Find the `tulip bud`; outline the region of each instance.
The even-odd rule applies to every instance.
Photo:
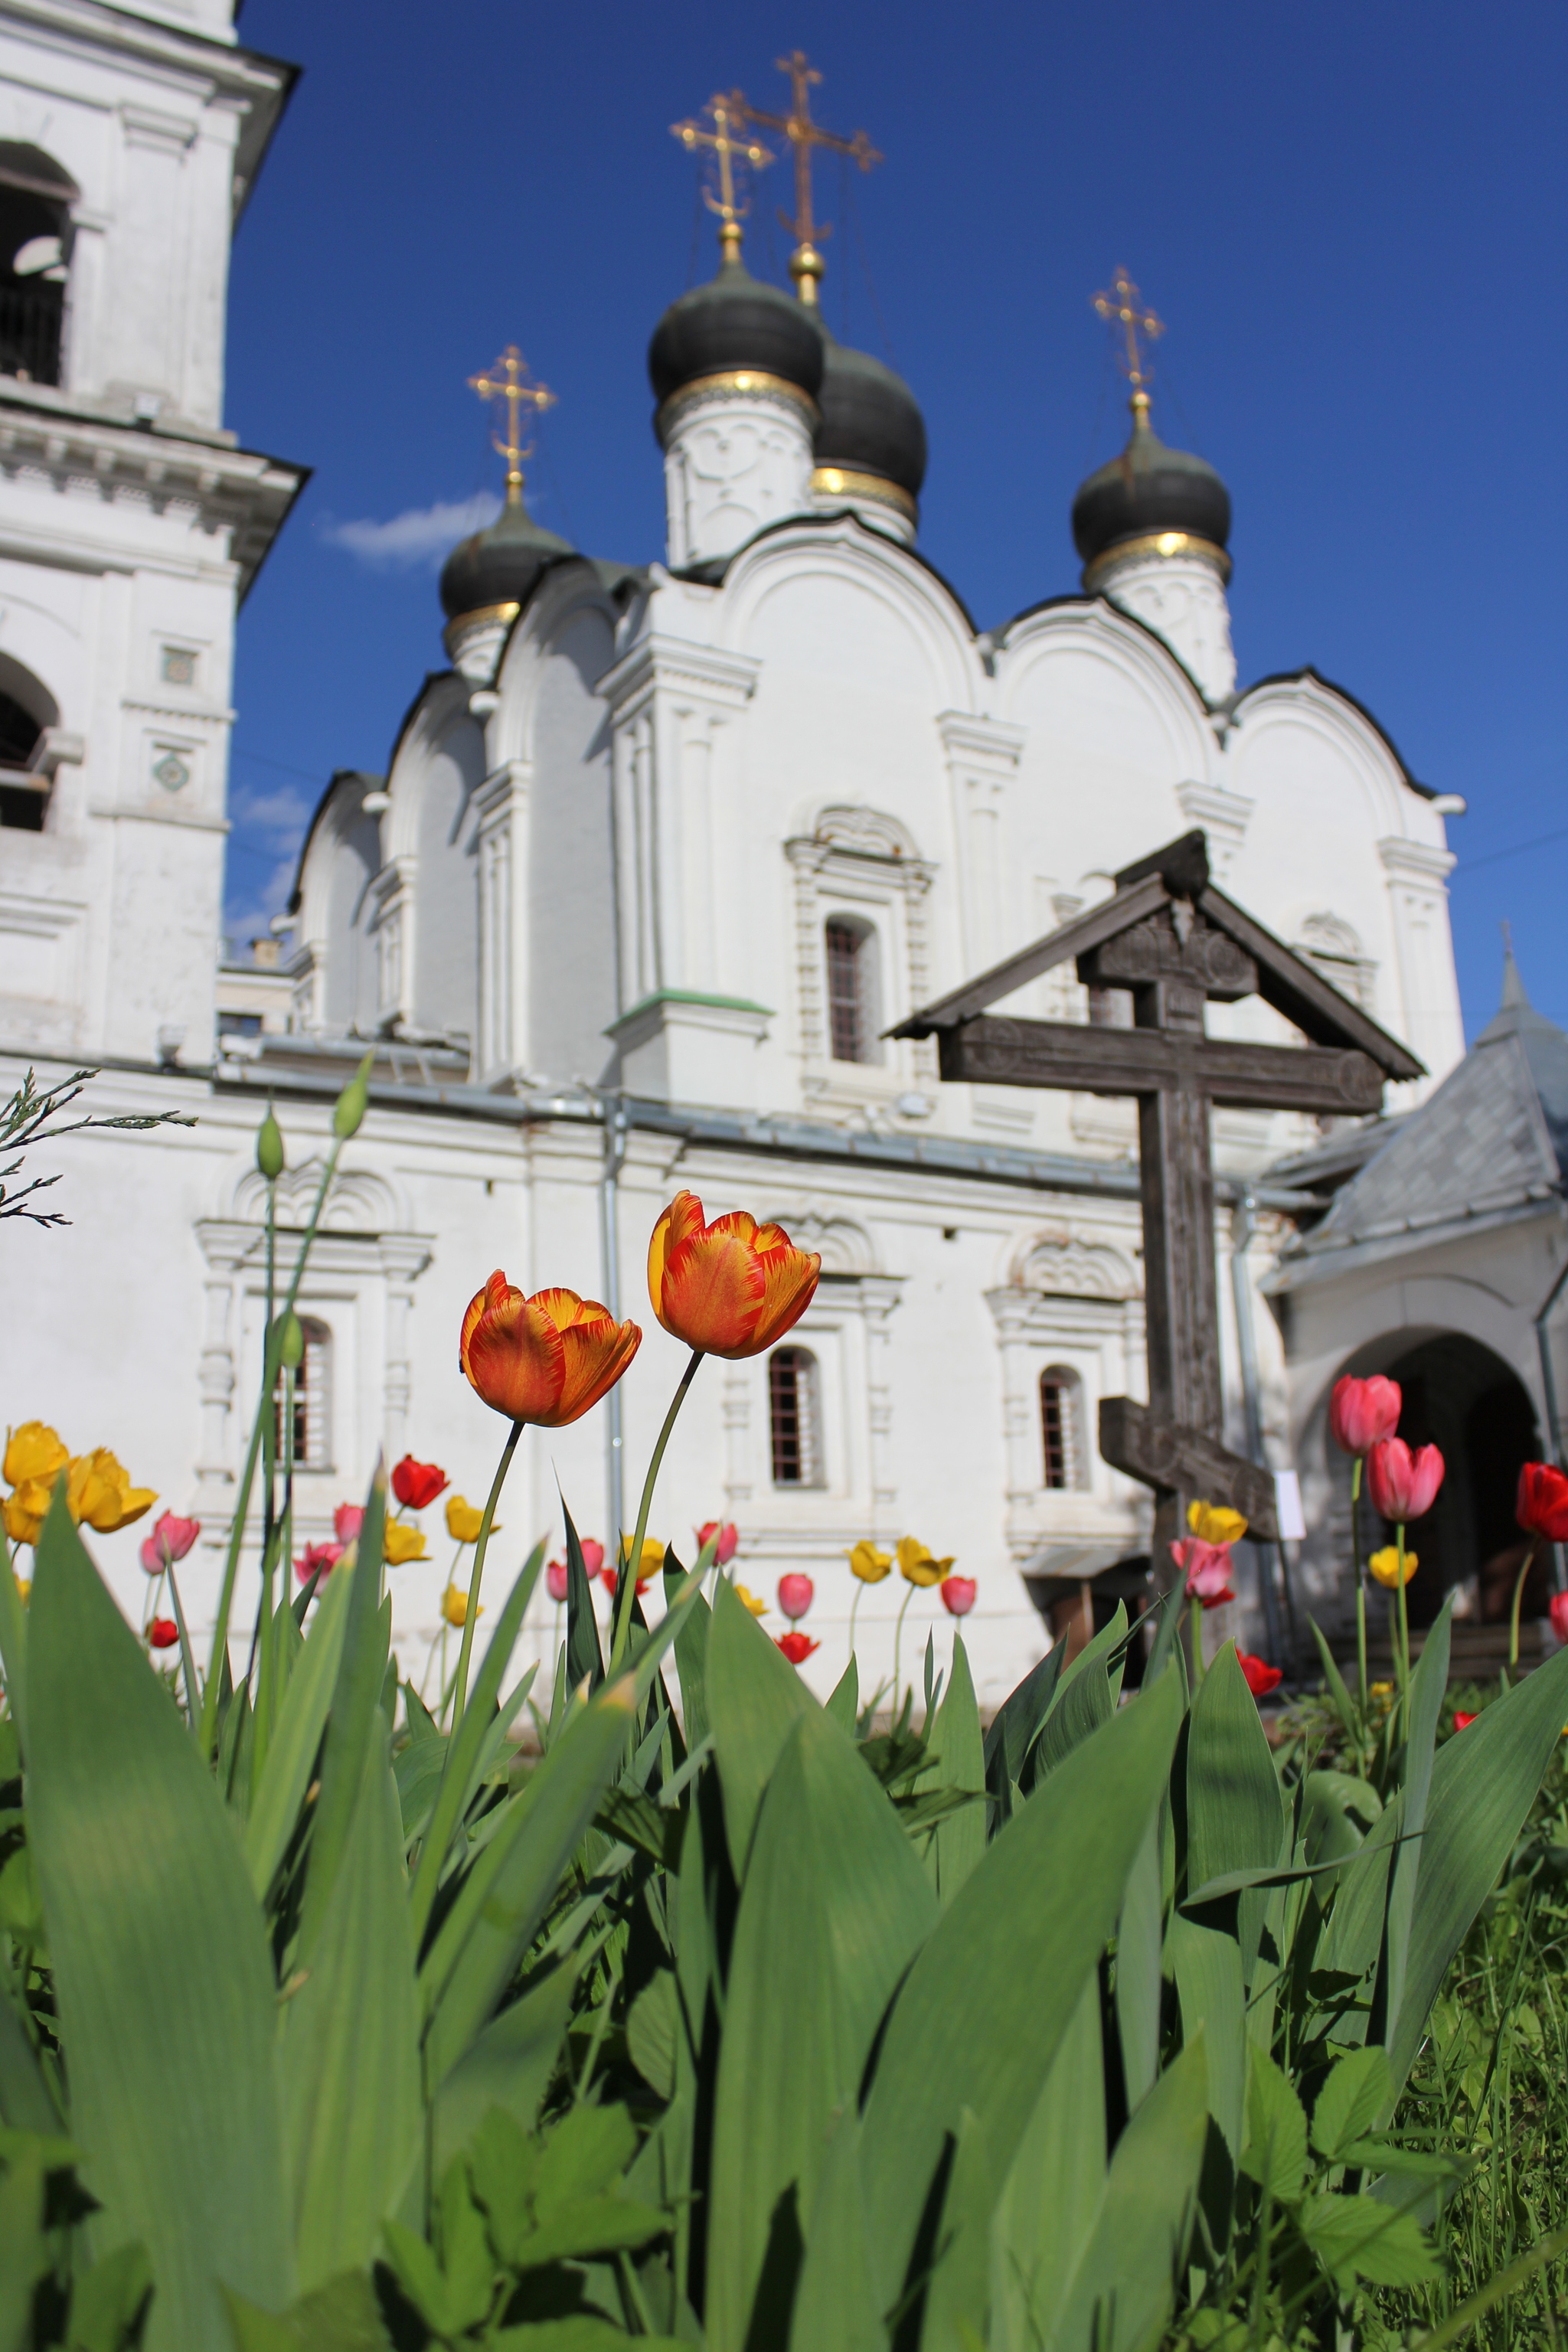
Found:
[[[291,1310],[280,1318],[278,1327],[279,1361],[285,1369],[295,1370],[301,1364],[304,1349],[304,1337],[301,1325],[297,1316]]]
[[[259,1172],[270,1182],[276,1181],[283,1171],[285,1165],[285,1154],[282,1136],[270,1103],[258,1134],[257,1144],[257,1163]]]
[[[338,1098],[333,1116],[333,1132],[341,1140],[347,1140],[357,1133],[367,1109],[369,1076],[374,1061],[374,1048],[363,1060],[355,1076]]]

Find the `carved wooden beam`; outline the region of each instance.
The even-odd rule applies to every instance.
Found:
[[[1269,1542],[1279,1538],[1273,1474],[1233,1453],[1202,1431],[1163,1419],[1131,1398],[1103,1398],[1099,1409],[1099,1444],[1101,1455],[1112,1466],[1158,1492],[1185,1494],[1236,1509],[1247,1519],[1249,1535]],[[1173,1563],[1154,1560],[1156,1577],[1166,1578]]]
[[[890,1037],[923,1037],[949,1028],[1062,962],[1089,952],[1102,942],[1169,904],[1171,896],[1156,874],[1137,886],[1109,898],[886,1033]]]
[[[992,1016],[976,1018],[939,1033],[939,1063],[942,1078],[1124,1096],[1184,1089],[1225,1106],[1363,1116],[1382,1108],[1383,1073],[1367,1055],[1344,1049],[1278,1046],[1252,1042],[1183,1036],[1170,1032],[1017,1020]]]

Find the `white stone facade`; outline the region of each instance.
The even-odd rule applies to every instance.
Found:
[[[6,1367],[5,1417],[54,1419],[75,1448],[105,1442],[206,1532],[183,1581],[193,1618],[208,1622],[260,1360],[262,1265],[254,1129],[275,1091],[290,1160],[279,1213],[295,1227],[328,1139],[331,1097],[374,1040],[374,1089],[300,1301],[321,1335],[321,1455],[300,1473],[300,1532],[324,1536],[336,1502],[362,1495],[379,1448],[436,1460],[482,1499],[502,1431],[456,1373],[459,1316],[491,1269],[602,1297],[647,1333],[615,1412],[525,1439],[504,1502],[489,1602],[537,1534],[558,1528],[558,1475],[585,1534],[626,1514],[685,1354],[647,1313],[642,1270],[651,1224],[676,1188],[777,1220],[825,1258],[821,1290],[789,1344],[809,1353],[810,1478],[778,1477],[766,1362],[706,1365],[668,1454],[653,1528],[679,1541],[712,1516],[741,1523],[741,1575],[767,1595],[786,1566],[816,1579],[817,1685],[842,1667],[854,1542],[915,1532],[980,1580],[969,1639],[984,1704],[998,1700],[1046,1644],[1019,1570],[1047,1549],[1147,1543],[1146,1499],[1097,1457],[1098,1399],[1143,1385],[1134,1126],[1126,1103],[940,1084],[930,1045],[883,1040],[891,1024],[1108,891],[1118,866],[1201,822],[1225,887],[1279,934],[1353,975],[1367,1008],[1442,1074],[1463,1043],[1443,892],[1444,823],[1359,706],[1310,672],[1229,698],[1219,672],[1107,596],[1053,598],[986,635],[874,502],[824,512],[799,399],[683,400],[667,437],[669,560],[638,573],[558,562],[513,619],[457,633],[461,662],[419,697],[385,779],[336,779],[303,854],[293,936],[258,1035],[217,1047],[216,1013],[230,654],[236,595],[297,480],[218,428],[225,241],[239,167],[280,94],[217,21],[67,6],[0,8],[0,110],[26,138],[45,18],[64,163],[88,194],[101,262],[73,293],[67,383],[51,395],[0,380],[0,654],[46,689],[62,748],[45,831],[0,835],[0,1040],[7,1078],[30,1060],[107,1060],[99,1107],[190,1108],[195,1129],[61,1146],[68,1232],[6,1232],[10,1324],[30,1335]],[[428,1559],[395,1580],[399,1653],[418,1673],[450,1554],[436,1508]],[[1253,1173],[1307,1132],[1290,1118],[1232,1114],[1215,1122],[1221,1172]],[[138,129],[140,57],[161,42],[184,45],[179,133]],[[120,320],[115,238],[132,244],[123,302],[161,318],[180,303],[188,379]],[[897,1577],[865,1595],[859,1621],[867,1674],[890,1672]],[[1260,1305],[1266,1426],[1289,1445],[1283,1355]],[[1031,985],[1019,1010],[1089,1018],[1070,971]],[[934,1595],[917,1594],[904,1636],[906,1672],[936,1620]],[[1257,1003],[1215,1011],[1215,1027],[1284,1034]],[[135,1531],[100,1549],[133,1603]],[[1045,1377],[1061,1387],[1058,1460],[1041,1421]],[[1244,1428],[1229,1327],[1223,1333],[1237,1444]],[[548,1651],[554,1612],[539,1602],[528,1637]],[[162,666],[170,646],[193,657],[177,687]]]

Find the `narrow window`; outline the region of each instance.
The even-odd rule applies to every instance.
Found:
[[[769,1360],[770,1421],[773,1482],[777,1486],[811,1487],[822,1485],[819,1403],[816,1360],[809,1351],[797,1346],[777,1349]]]
[[[1039,1388],[1045,1479],[1047,1490],[1065,1490],[1078,1486],[1077,1376],[1060,1368],[1050,1368],[1041,1374]]]
[[[831,1053],[834,1060],[863,1064],[876,1061],[875,936],[869,926],[847,917],[833,917],[826,923],[825,935]]]
[[[0,691],[0,771],[6,772],[0,784],[0,825],[16,829],[43,831],[48,794],[47,778],[31,773],[29,765],[43,732],[37,719],[11,696]]]
[[[328,1326],[313,1318],[300,1318],[304,1342],[303,1358],[294,1375],[292,1410],[292,1442],[295,1467],[301,1469],[328,1469],[331,1465],[331,1337]],[[288,1431],[284,1416],[280,1381],[278,1403],[278,1444],[280,1462],[283,1457]]]

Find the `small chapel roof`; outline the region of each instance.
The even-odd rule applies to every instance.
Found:
[[[1352,1256],[1357,1263],[1394,1254],[1426,1239],[1534,1214],[1568,1186],[1568,1034],[1531,1007],[1510,948],[1506,952],[1500,1010],[1459,1064],[1420,1108],[1392,1125],[1388,1138],[1342,1189],[1320,1224],[1289,1246],[1269,1288],[1285,1291],[1342,1273]]]

